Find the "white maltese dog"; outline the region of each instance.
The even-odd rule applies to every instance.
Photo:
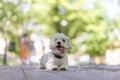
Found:
[[[58,33],[54,35],[53,36],[50,42],[49,47],[52,51],[42,56],[40,60],[40,67],[41,69],[54,70],[67,70],[69,66],[68,67],[67,55],[67,51],[72,48],[71,43],[68,37],[62,33]]]

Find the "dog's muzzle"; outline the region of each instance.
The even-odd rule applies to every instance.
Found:
[[[65,51],[65,48],[60,45],[59,45],[56,47],[58,51],[59,50],[63,55]]]

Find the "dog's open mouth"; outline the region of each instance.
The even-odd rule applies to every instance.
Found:
[[[59,45],[60,46],[55,47],[60,51],[61,51],[62,54],[64,54],[65,48]]]

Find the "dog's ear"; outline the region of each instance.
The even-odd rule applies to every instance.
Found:
[[[49,48],[52,49],[53,49],[53,40],[52,38],[49,44]]]
[[[72,47],[72,45],[69,38],[67,36],[67,43],[68,49],[71,49]]]
[[[56,35],[57,34],[53,35],[49,44],[49,48],[52,49],[54,48],[54,39]]]

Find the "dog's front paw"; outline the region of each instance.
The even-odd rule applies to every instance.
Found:
[[[63,67],[59,68],[59,70],[63,70],[63,71],[68,69],[64,68],[66,67]]]
[[[51,69],[53,70],[58,70],[58,68],[56,67],[54,68]]]
[[[58,69],[61,70],[67,70],[68,68],[69,67],[62,66]]]
[[[63,65],[58,69],[61,70],[68,70],[69,65],[68,67],[68,65]]]
[[[48,68],[46,69],[48,70],[58,70],[58,67],[50,67]]]

